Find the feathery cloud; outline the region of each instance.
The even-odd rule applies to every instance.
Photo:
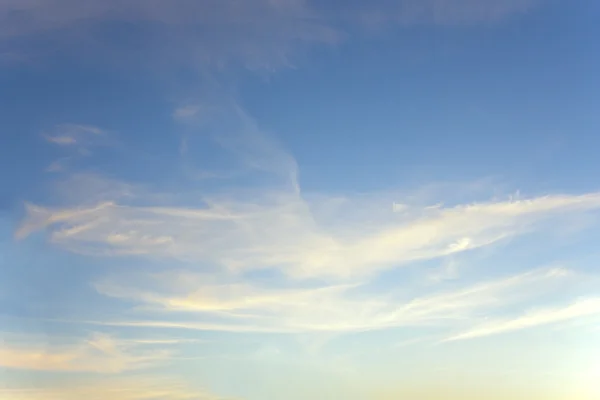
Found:
[[[140,343],[124,342],[103,334],[97,334],[79,343],[74,343],[53,347],[49,349],[39,343],[35,343],[19,341],[5,341],[0,348],[0,366],[7,368],[52,371],[114,373],[151,367],[166,360],[171,354],[170,350],[145,349],[140,347]]]
[[[114,145],[114,140],[110,138],[107,131],[97,127],[89,125],[71,124],[60,124],[55,126],[51,133],[45,133],[42,135],[47,142],[61,147],[68,152],[69,155],[53,161],[46,169],[47,172],[66,172],[74,165],[76,160],[90,156],[94,147],[104,147]]]
[[[128,300],[147,306],[138,310],[142,312],[155,311],[179,313],[184,312],[193,313],[194,317],[186,321],[178,320],[113,322],[120,326],[150,326],[168,328],[244,332],[350,332],[377,330],[405,326],[432,326],[445,327],[500,310],[508,306],[533,301],[538,297],[570,282],[575,276],[567,270],[558,268],[536,270],[497,280],[479,283],[447,292],[424,294],[411,298],[402,294],[403,287],[384,293],[359,292],[359,285],[346,285],[292,289],[258,287],[247,284],[218,284],[204,283],[205,277],[189,273],[181,274],[164,273],[152,276],[134,276],[129,284],[124,284],[124,275],[95,283],[96,291],[107,296]]]
[[[360,4],[356,12],[362,22],[371,27],[379,27],[387,25],[396,24],[403,26],[419,24],[433,24],[445,26],[483,24],[481,23],[493,23],[511,16],[522,14],[541,4],[547,0],[391,0]]]
[[[253,69],[270,69],[291,63],[291,59],[298,48],[321,43],[335,43],[338,39],[338,34],[313,13],[305,0],[280,1],[262,0],[237,1],[231,0],[210,0],[204,1],[182,0],[167,1],[161,0],[128,0],[124,1],[108,0],[100,2],[83,2],[76,0],[49,0],[45,1],[25,0],[1,0],[0,5],[0,38],[11,51],[11,40],[19,38],[20,50],[28,41],[34,41],[43,36],[57,46],[85,55],[91,53],[69,38],[77,34],[87,48],[111,40],[106,28],[107,23],[126,24],[128,28],[122,35],[129,34],[133,37],[141,31],[154,33],[145,36],[145,40],[134,49],[117,45],[111,46],[111,55],[101,54],[102,62],[121,60],[131,60],[131,51],[135,52],[136,59],[151,60],[153,65],[160,65],[168,58],[170,65],[192,65],[219,69],[232,63]],[[100,45],[92,48],[99,54],[105,49]]]
[[[48,142],[62,146],[67,146],[78,145],[86,147],[98,140],[95,136],[102,136],[106,135],[106,131],[94,126],[74,124],[61,124],[56,126],[52,134],[45,134],[44,136]]]
[[[0,388],[0,398],[8,400],[79,400],[83,399],[96,400],[154,400],[159,399],[182,400],[226,400],[226,399],[204,390],[194,390],[179,380],[163,376],[143,375],[135,375],[117,378],[103,378],[70,380],[68,384],[42,384],[31,387],[14,387],[14,385]]]
[[[275,268],[289,276],[349,279],[358,276],[367,276],[412,262],[448,256],[491,245],[501,240],[534,232],[547,222],[600,209],[600,193],[573,195],[558,195],[435,206],[407,202],[400,213],[390,207],[395,199],[390,198],[386,213],[381,211],[387,194],[374,194],[370,196],[344,196],[313,195],[302,192],[298,180],[298,167],[295,159],[267,134],[233,101],[222,97],[214,102],[202,118],[190,122],[194,133],[204,139],[210,138],[233,156],[248,173],[245,180],[252,183],[251,187],[239,190],[213,188],[202,193],[180,191],[173,193],[166,205],[145,206],[154,195],[147,189],[142,190],[131,184],[100,179],[103,185],[85,185],[86,174],[75,184],[63,186],[61,192],[72,193],[84,186],[86,202],[78,201],[75,207],[51,208],[30,204],[26,206],[27,216],[15,236],[22,238],[41,229],[46,229],[53,243],[75,253],[102,256],[136,255],[156,259],[171,259],[233,272]],[[176,201],[190,204],[189,199],[195,199],[194,206],[180,207],[171,205]],[[195,110],[183,112],[187,118],[198,114]],[[90,204],[90,199],[98,199],[97,204]],[[124,187],[128,197],[121,196]],[[91,177],[92,182],[98,182],[98,177]]]
[[[193,208],[131,206],[109,201],[89,207],[54,209],[31,205],[27,207],[27,217],[16,234],[19,238],[46,227],[52,242],[71,251],[84,254],[113,256],[134,254],[149,257],[167,258],[219,267],[228,270],[243,270],[277,268],[295,276],[315,276],[350,277],[398,267],[408,262],[431,259],[463,252],[492,244],[500,240],[535,231],[537,226],[552,219],[600,209],[600,194],[546,196],[516,201],[496,201],[446,207],[432,210],[416,206],[402,216],[391,213],[378,220],[369,219],[358,221],[362,229],[357,231],[343,222],[331,226],[320,222],[311,211],[313,206],[297,194],[276,192],[268,194],[255,193],[252,200],[230,198],[204,197],[205,207]],[[351,212],[345,220],[354,219]]]
[[[280,67],[293,65],[299,51],[319,45],[332,45],[339,42],[347,33],[365,24],[372,27],[392,24],[403,26],[421,23],[448,25],[494,22],[510,16],[528,11],[545,0],[378,0],[370,2],[345,2],[339,5],[305,0],[248,0],[244,1],[224,0],[139,0],[88,2],[73,0],[1,0],[0,5],[0,53],[13,60],[28,60],[31,56],[21,54],[27,44],[43,38],[56,47],[65,48],[82,56],[93,54],[102,62],[127,60],[161,66],[168,60],[169,65],[192,65],[217,71],[233,64],[256,70],[272,70]],[[152,33],[134,48],[126,47],[127,40],[111,47],[111,54],[105,54],[106,47],[96,45],[110,40],[105,26],[112,24],[126,24],[128,29],[121,34],[135,36],[141,31]],[[80,40],[71,40],[76,35]]]
[[[589,298],[587,299],[579,300],[571,304],[562,307],[539,309],[528,312],[521,316],[512,319],[500,320],[495,320],[481,325],[475,326],[468,330],[446,339],[445,341],[454,341],[470,339],[489,336],[531,328],[572,320],[577,318],[600,314],[600,298]]]

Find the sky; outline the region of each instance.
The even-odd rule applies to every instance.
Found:
[[[600,398],[600,184],[599,180],[600,104],[599,1],[589,0],[0,0],[0,398],[8,400],[284,400],[327,399],[364,400],[594,400]]]

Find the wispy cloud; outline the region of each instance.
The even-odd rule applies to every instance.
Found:
[[[526,12],[548,0],[378,0],[367,2],[321,2],[309,0],[0,0],[0,58],[8,53],[25,62],[42,47],[71,61],[89,57],[99,64],[116,63],[186,77],[188,97],[177,95],[174,109],[147,111],[172,117],[170,128],[183,138],[179,151],[157,136],[143,151],[155,151],[161,162],[179,157],[172,170],[189,172],[190,180],[156,178],[167,169],[155,164],[152,175],[130,158],[136,149],[121,155],[128,161],[103,171],[112,156],[91,172],[77,166],[75,161],[105,155],[95,147],[114,145],[113,132],[92,125],[60,124],[42,134],[46,148],[64,153],[46,169],[59,174],[51,196],[24,204],[24,217],[14,236],[36,247],[40,236],[46,237],[55,256],[50,262],[66,262],[52,288],[83,285],[73,292],[73,300],[92,303],[72,307],[66,317],[58,307],[43,321],[111,332],[73,338],[1,337],[0,368],[65,378],[66,385],[44,383],[0,388],[0,398],[26,400],[187,400],[216,400],[220,397],[162,376],[131,375],[175,366],[178,352],[199,340],[168,336],[178,330],[209,331],[227,337],[247,333],[287,334],[260,336],[305,340],[316,349],[332,337],[370,332],[374,336],[405,328],[396,348],[446,338],[444,342],[472,339],[600,315],[600,298],[566,299],[567,305],[548,307],[547,299],[563,288],[578,288],[582,278],[576,271],[561,267],[529,270],[535,263],[508,265],[505,273],[481,263],[474,274],[462,273],[461,259],[524,237],[549,241],[548,230],[560,231],[572,221],[600,212],[600,193],[592,189],[576,193],[535,193],[515,198],[499,196],[492,190],[474,195],[458,185],[446,184],[442,199],[422,194],[428,190],[361,193],[310,192],[302,183],[300,166],[292,154],[243,109],[227,83],[231,70],[271,71],[295,65],[304,52],[319,46],[334,46],[353,34],[364,34],[363,27],[401,27],[403,32],[416,25],[459,26],[494,23]],[[254,357],[265,363],[290,356],[280,344],[265,343]],[[35,268],[9,275],[11,279],[29,279]],[[84,274],[71,271],[93,258]],[[121,333],[150,332],[148,337],[132,338]],[[19,289],[7,293],[21,306]],[[109,125],[119,126],[119,116],[112,116]],[[146,139],[134,132],[130,143]]]
[[[403,286],[388,292],[375,294],[368,291],[356,291],[360,286],[349,285],[295,289],[268,288],[241,284],[209,284],[204,276],[187,273],[182,275],[165,273],[153,276],[137,276],[128,284],[123,284],[124,276],[98,282],[95,286],[100,293],[112,297],[133,301],[151,307],[138,309],[143,314],[149,311],[173,312],[175,317],[182,312],[194,313],[196,317],[190,320],[130,321],[107,323],[123,326],[150,326],[168,328],[244,332],[349,332],[376,330],[405,326],[424,326],[451,327],[456,324],[460,325],[510,306],[536,301],[538,297],[577,278],[567,270],[558,268],[537,270],[493,281],[483,282],[446,292],[425,294],[412,298],[402,294]]]
[[[135,49],[111,45],[112,56],[107,60],[132,60],[130,52],[134,50],[136,59],[151,60],[153,65],[159,65],[167,58],[171,65],[194,65],[201,67],[222,68],[232,63],[255,69],[268,69],[291,64],[295,51],[304,46],[337,41],[338,34],[311,11],[309,5],[303,0],[282,1],[260,0],[243,1],[221,0],[198,1],[182,0],[167,1],[157,0],[128,0],[124,2],[112,0],[91,3],[72,0],[29,1],[3,0],[0,4],[0,38],[4,38],[10,50],[10,39],[18,37],[22,48],[25,40],[36,40],[42,36],[53,39],[52,44],[86,55],[91,54],[68,37],[77,34],[88,47],[110,40],[103,23],[126,24],[130,28],[122,33],[134,36],[141,30],[154,32],[142,44]],[[107,49],[96,45],[91,52],[100,53]]]
[[[75,138],[68,136],[46,136],[47,141],[59,145],[72,145],[76,143],[76,142]]]
[[[191,131],[201,140],[209,138],[232,156],[235,167],[246,171],[244,188],[238,190],[213,188],[202,193],[180,191],[154,206],[139,206],[159,197],[146,188],[82,174],[77,182],[63,185],[60,192],[71,193],[86,188],[83,199],[75,202],[75,207],[52,208],[30,204],[26,206],[27,216],[16,234],[21,238],[41,229],[46,229],[53,243],[76,253],[101,256],[137,255],[157,259],[169,259],[216,267],[229,272],[262,269],[277,269],[289,276],[349,279],[358,276],[367,276],[412,262],[459,254],[538,230],[551,221],[600,209],[600,193],[511,198],[431,207],[426,203],[394,198],[385,193],[339,196],[305,193],[300,189],[297,161],[264,131],[233,100],[217,99],[198,120],[197,102],[192,110],[180,109],[181,118],[189,122]],[[170,205],[176,203],[188,203],[192,197],[195,205],[183,207]],[[392,202],[404,203],[402,210],[393,210]],[[86,184],[86,178],[102,185]]]
[[[498,320],[494,320],[474,327],[462,333],[450,337],[445,341],[455,341],[495,335],[567,321],[583,317],[600,314],[600,298],[590,298],[577,301],[566,306],[553,308],[544,308],[528,312],[521,316],[512,319]]]
[[[175,110],[173,115],[176,122],[188,129],[189,134],[186,138],[186,147],[189,151],[197,140],[199,146],[204,143],[201,139],[208,139],[228,153],[230,161],[236,164],[231,166],[235,170],[248,170],[265,174],[278,179],[278,183],[284,183],[289,185],[286,189],[298,190],[298,166],[293,156],[287,152],[274,136],[261,129],[256,122],[224,89],[218,87],[214,90],[225,92],[180,107]]]
[[[204,108],[200,105],[194,104],[187,104],[189,105],[182,106],[174,110],[173,114],[173,118],[178,121],[182,122],[186,122],[192,119],[198,118]]]
[[[67,162],[70,158],[71,157],[64,157],[64,158],[54,161],[46,168],[47,173],[48,172],[63,172],[66,170],[66,166]]]
[[[484,316],[493,316],[509,305],[525,307],[536,303],[536,298],[573,277],[564,269],[537,270],[490,282],[463,281],[455,270],[451,271],[456,290],[442,293],[430,288],[408,297],[401,287],[382,293],[369,285],[381,273],[424,261],[457,256],[527,234],[534,235],[552,224],[600,210],[600,193],[543,195],[526,198],[522,196],[465,202],[471,193],[455,194],[459,190],[448,184],[445,189],[454,192],[450,203],[404,193],[404,199],[389,193],[333,195],[302,191],[296,160],[254,122],[235,102],[223,97],[209,103],[205,101],[190,102],[174,111],[173,118],[188,131],[192,152],[195,138],[212,141],[231,156],[236,168],[243,170],[246,186],[238,189],[229,185],[213,185],[203,190],[169,192],[103,178],[99,175],[79,174],[60,186],[59,192],[70,194],[63,208],[26,204],[26,217],[15,235],[21,239],[44,229],[53,244],[73,253],[102,257],[133,256],[160,262],[177,262],[185,271],[185,279],[168,266],[158,275],[111,276],[94,281],[94,289],[105,296],[136,303],[137,319],[84,321],[91,324],[129,327],[241,332],[329,333],[359,332],[410,326],[471,329]],[[277,286],[261,285],[246,276],[256,270],[276,271],[283,277]],[[198,270],[213,270],[210,280]],[[394,209],[393,202],[404,205]]]
[[[381,27],[382,25],[399,24],[404,26],[418,24],[434,24],[447,26],[460,25],[467,25],[496,22],[508,17],[524,13],[543,3],[546,0],[400,0],[396,1],[378,1],[363,4],[361,10],[356,13],[361,17],[362,21],[372,27]]]
[[[28,42],[34,43],[42,37],[53,45],[86,56],[94,55],[100,62],[138,62],[142,60],[149,65],[165,67],[165,60],[169,60],[169,69],[175,65],[192,65],[217,71],[233,64],[256,70],[271,70],[284,66],[292,66],[299,52],[311,47],[338,43],[347,33],[362,25],[377,27],[389,25],[436,24],[449,25],[491,22],[527,11],[546,0],[378,0],[370,2],[345,2],[337,7],[305,0],[249,0],[245,1],[223,0],[195,1],[130,0],[124,1],[81,2],[76,0],[3,0],[0,4],[0,50],[15,60],[30,59],[28,55],[20,55]],[[134,49],[125,45],[111,46],[111,54],[105,54],[107,46],[97,46],[110,38],[105,29],[107,23],[126,24],[128,29],[121,34],[134,36],[141,31],[153,33]],[[14,40],[19,38],[19,52],[15,51]],[[70,39],[75,36],[81,39],[77,41]]]
[[[119,400],[148,400],[161,399],[184,400],[226,400],[226,399],[204,390],[193,389],[179,380],[163,376],[143,375],[135,375],[131,376],[115,378],[87,379],[70,380],[68,384],[61,384],[57,383],[37,385],[33,387],[14,387],[14,385],[0,388],[0,398],[10,400],[79,400],[83,399],[96,400],[104,400],[108,399]]]
[[[74,252],[95,255],[119,255],[134,254],[216,265],[229,270],[278,268],[291,275],[352,277],[398,267],[408,262],[435,258],[463,252],[492,244],[500,240],[532,232],[543,222],[600,208],[600,194],[546,196],[517,201],[495,201],[440,208],[433,210],[416,206],[403,215],[390,213],[377,220],[354,221],[351,209],[347,220],[363,226],[359,232],[343,222],[331,225],[321,223],[311,211],[315,206],[294,192],[253,193],[251,200],[223,196],[204,197],[205,206],[196,208],[160,207],[138,207],[109,201],[89,207],[54,209],[31,205],[27,207],[28,216],[16,234],[19,238],[42,228],[48,228],[52,242]],[[372,215],[380,215],[375,209]]]
[[[96,334],[91,337],[76,343],[69,343],[62,345],[54,345],[49,348],[41,343],[21,340],[5,340],[0,349],[0,366],[6,368],[51,371],[114,373],[151,367],[165,361],[171,354],[171,350],[151,349],[140,347],[141,343],[136,343],[129,341],[120,341],[110,336],[102,334]]]
[[[53,132],[49,134],[44,134],[44,136],[48,142],[62,146],[69,146],[78,145],[86,147],[91,143],[98,139],[94,137],[106,135],[106,131],[100,128],[93,126],[73,124],[61,124],[56,126]]]
[[[67,172],[71,167],[75,166],[75,161],[91,156],[95,147],[111,147],[115,144],[114,140],[107,131],[96,126],[75,124],[58,124],[49,132],[42,133],[43,138],[49,143],[61,147],[68,155],[54,161],[46,168],[46,172]]]

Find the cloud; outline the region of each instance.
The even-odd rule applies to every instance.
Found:
[[[176,109],[173,114],[174,119],[187,129],[189,134],[185,139],[185,152],[192,152],[195,146],[202,147],[209,140],[228,154],[224,154],[233,165],[228,166],[239,174],[240,170],[263,173],[263,177],[267,175],[291,186],[292,190],[298,190],[298,167],[296,161],[274,137],[261,129],[253,118],[220,86],[216,85],[215,91],[224,93],[211,95],[200,99],[193,103],[184,105]],[[228,171],[228,175],[232,175],[232,171]]]
[[[427,195],[431,190],[397,196],[394,192],[338,195],[305,192],[300,186],[298,165],[293,157],[227,96],[185,102],[172,116],[189,134],[186,151],[193,155],[194,146],[209,140],[227,154],[237,170],[244,172],[242,188],[233,176],[230,182],[167,191],[82,173],[74,175],[57,189],[66,195],[63,207],[26,204],[26,216],[15,235],[22,239],[36,232],[45,231],[51,243],[69,252],[98,257],[137,257],[164,265],[163,274],[108,277],[94,281],[94,288],[102,295],[135,303],[138,319],[85,321],[92,324],[126,327],[245,332],[328,333],[358,332],[410,326],[463,327],[466,331],[482,316],[510,305],[528,304],[572,275],[563,269],[538,270],[491,282],[474,283],[446,293],[424,292],[408,297],[405,286],[380,294],[371,284],[384,272],[420,262],[459,255],[509,239],[536,233],[600,209],[600,193],[498,198],[472,200],[473,190],[446,184],[442,203]],[[247,277],[256,270],[276,271],[283,279],[276,286],[262,285]],[[453,278],[453,284],[463,284],[455,265],[442,276]],[[171,268],[173,262],[186,271],[181,276]],[[210,277],[197,271],[211,271]]]
[[[202,106],[193,104],[182,106],[174,110],[173,115],[173,119],[180,121],[185,122],[191,119],[198,117],[202,110]]]
[[[82,372],[114,373],[151,367],[166,360],[171,354],[169,350],[146,349],[140,347],[141,343],[136,343],[129,341],[120,341],[110,336],[97,333],[86,340],[76,343],[48,347],[39,343],[21,340],[13,341],[6,340],[0,347],[0,366],[6,368],[47,371]]]
[[[44,136],[48,142],[61,146],[72,146],[74,145],[87,146],[98,140],[96,137],[106,135],[106,131],[100,128],[93,126],[73,124],[61,124],[56,126],[52,134],[45,134]]]
[[[50,142],[59,145],[72,145],[76,143],[76,141],[73,137],[65,136],[49,136],[45,138]]]
[[[493,22],[527,11],[546,0],[378,0],[370,2],[347,1],[341,4],[303,0],[202,0],[139,0],[88,2],[73,0],[1,0],[0,5],[0,54],[11,60],[35,60],[46,56],[40,49],[39,42],[42,38],[46,48],[58,48],[76,53],[81,57],[92,57],[101,62],[140,63],[162,69],[182,65],[193,65],[203,70],[221,71],[232,64],[255,70],[272,70],[284,66],[292,66],[299,53],[319,45],[334,45],[362,26],[378,27],[393,25],[406,26],[416,24],[461,25]],[[119,42],[115,43],[108,31],[115,26],[123,26]],[[25,48],[32,54],[22,54]]]
[[[27,217],[16,234],[22,238],[33,232],[45,228],[54,244],[77,253],[101,256],[139,255],[144,257],[185,261],[235,271],[276,268],[292,276],[324,276],[344,278],[360,275],[368,275],[416,261],[451,255],[490,245],[501,240],[532,232],[543,223],[559,217],[563,218],[600,208],[600,193],[546,196],[514,201],[491,201],[430,209],[422,206],[413,206],[410,211],[400,215],[391,212],[381,215],[377,203],[362,205],[374,211],[355,222],[352,207],[346,208],[347,216],[331,224],[318,219],[312,210],[321,206],[308,202],[298,193],[287,191],[246,191],[249,200],[234,196],[204,195],[202,207],[143,207],[108,201],[88,207],[54,209],[31,205],[27,205]]]
[[[446,26],[478,24],[496,22],[511,16],[526,13],[546,0],[390,0],[361,4],[361,11],[356,13],[361,16],[362,22],[374,27],[392,24],[398,24],[402,26],[418,24],[433,24]]]
[[[600,314],[600,298],[590,298],[577,301],[569,305],[561,307],[541,309],[528,312],[521,316],[513,319],[492,321],[481,325],[476,326],[464,332],[450,337],[445,341],[454,341],[470,339],[495,335],[527,329],[571,320],[583,317]]]
[[[69,380],[68,384],[60,384],[55,382],[50,384],[39,384],[34,387],[24,387],[4,386],[0,388],[0,398],[8,400],[79,400],[83,399],[96,400],[154,400],[158,399],[181,400],[226,400],[226,399],[204,390],[194,390],[187,385],[176,379],[163,376],[141,375],[128,376],[116,378],[86,379]]]
[[[143,59],[146,63],[150,59],[153,65],[159,65],[168,58],[170,65],[195,65],[201,67],[221,68],[233,63],[253,69],[271,69],[281,65],[289,65],[294,53],[303,46],[324,43],[335,43],[338,39],[338,34],[311,11],[309,5],[304,0],[251,0],[247,1],[219,0],[196,1],[192,0],[128,0],[124,1],[110,0],[99,2],[83,2],[76,0],[1,0],[0,5],[0,36],[11,50],[10,44],[17,39],[21,49],[25,43],[44,37],[56,45],[84,55],[106,51],[105,43],[110,42],[111,54],[96,54],[97,58],[105,57],[109,61],[122,60]],[[116,25],[127,26],[128,30],[123,30],[120,42],[114,44],[107,28]],[[134,49],[127,46],[128,38],[137,44]],[[87,48],[72,39],[76,34]]]
[[[119,256],[134,255],[157,260],[172,260],[236,273],[265,269],[276,269],[290,277],[324,277],[345,280],[363,276],[369,276],[415,262],[458,254],[537,231],[550,221],[563,220],[600,209],[600,193],[510,198],[432,206],[416,196],[406,193],[399,199],[388,193],[337,196],[303,192],[298,181],[299,172],[296,160],[270,135],[266,133],[229,96],[219,96],[212,102],[191,102],[174,112],[184,119],[189,130],[188,151],[193,155],[194,145],[216,144],[234,170],[243,171],[243,181],[213,185],[201,191],[181,189],[167,192],[104,178],[100,175],[77,174],[61,185],[58,192],[68,194],[71,206],[53,208],[31,204],[26,205],[26,217],[15,234],[21,239],[44,228],[52,243],[75,253],[98,256]],[[401,202],[405,207],[394,211],[392,204]],[[447,191],[457,192],[458,188],[448,186]]]
[[[49,143],[61,147],[68,155],[55,160],[46,168],[46,172],[63,173],[68,172],[71,168],[76,166],[76,161],[86,158],[92,155],[92,149],[96,147],[114,147],[116,143],[107,131],[98,127],[89,125],[73,124],[58,124],[49,132],[42,133],[43,138]]]
[[[360,285],[347,285],[300,288],[273,288],[254,286],[247,283],[233,284],[217,284],[206,282],[206,277],[198,274],[165,272],[161,274],[129,277],[130,284],[122,283],[128,280],[123,275],[97,282],[94,287],[101,294],[147,306],[136,309],[141,313],[169,312],[176,316],[184,312],[194,314],[191,319],[183,320],[99,322],[117,326],[177,328],[187,329],[241,332],[281,332],[285,333],[320,332],[358,332],[410,326],[433,326],[446,328],[508,307],[534,301],[540,296],[570,282],[577,277],[569,271],[558,267],[532,271],[500,279],[478,283],[451,291],[426,294],[410,297],[403,294],[405,287],[401,286],[391,291],[373,293]]]
[[[461,333],[450,340],[482,336],[590,315],[597,303],[576,303],[567,308],[527,314],[514,320],[495,320],[510,307],[527,308],[575,277],[566,269],[543,269],[480,282],[460,276],[453,266],[432,279],[454,278],[449,291],[436,286],[409,288],[405,281],[385,291],[374,282],[383,273],[420,262],[458,255],[537,232],[600,208],[600,193],[539,195],[523,199],[469,198],[432,206],[432,202],[396,197],[394,193],[347,194],[311,193],[301,188],[297,161],[218,86],[216,96],[183,100],[171,115],[186,134],[180,153],[195,161],[194,150],[210,140],[232,160],[222,171],[200,166],[196,177],[215,179],[198,185],[169,183],[170,187],[147,187],[83,171],[72,173],[56,187],[57,203],[25,203],[26,216],[15,234],[21,240],[41,232],[51,244],[65,251],[95,257],[148,260],[164,272],[155,274],[124,271],[95,279],[92,286],[112,307],[119,300],[135,307],[127,315],[76,322],[98,326],[215,331],[333,335],[405,327],[423,327]],[[108,0],[104,1],[52,0],[0,0],[0,53],[10,50],[37,52],[41,38],[53,54],[75,54],[104,62],[129,63],[173,71],[179,66],[219,73],[231,66],[263,71],[292,65],[299,53],[319,45],[333,46],[345,36],[340,27],[345,17],[324,10],[321,3],[298,0]],[[161,366],[173,359],[173,347],[188,342],[170,338],[126,340],[96,333],[87,339],[58,344],[42,344],[25,339],[4,341],[0,347],[0,366],[11,369],[69,373],[121,374],[125,377],[30,388],[1,388],[0,398],[28,400],[88,399],[92,400],[215,399],[220,398],[162,377],[126,377],[133,371]],[[449,25],[491,22],[526,11],[535,2],[524,0],[400,0],[392,2],[364,2],[366,10],[349,10],[350,30],[362,22],[386,25],[438,24]],[[48,143],[80,154],[52,163],[48,170],[67,172],[65,160],[89,154],[92,148],[111,143],[107,130],[89,125],[60,124],[44,136]],[[273,272],[280,280],[269,284],[253,278],[256,270]],[[494,322],[478,323],[486,316],[494,316]],[[118,43],[114,42],[114,32],[120,32]],[[174,271],[174,264],[187,272]]]
[[[67,162],[70,158],[71,157],[66,157],[59,160],[54,161],[46,168],[46,172],[54,172],[52,173],[62,172],[66,171],[66,166]]]

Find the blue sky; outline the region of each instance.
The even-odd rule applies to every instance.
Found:
[[[414,399],[506,399],[593,400],[600,396],[600,288],[598,239],[600,232],[599,140],[600,62],[595,43],[600,6],[596,1],[528,0],[383,0],[370,1],[248,0],[141,0],[84,2],[75,0],[0,0],[0,398],[12,400],[99,399],[129,400]]]

